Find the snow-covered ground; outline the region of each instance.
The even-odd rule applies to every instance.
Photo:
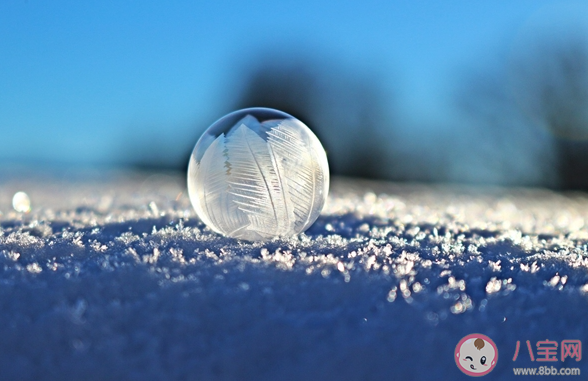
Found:
[[[482,333],[493,339],[499,350],[497,368],[484,379],[513,379],[513,367],[552,365],[580,368],[584,375],[564,379],[582,379],[588,375],[588,358],[555,363],[530,362],[525,341],[577,339],[588,345],[588,197],[583,194],[561,194],[538,190],[513,190],[405,185],[335,179],[329,201],[319,220],[304,234],[289,240],[249,243],[221,237],[208,230],[195,216],[185,192],[184,178],[165,175],[141,176],[121,173],[99,176],[65,176],[4,177],[0,187],[0,380],[390,380],[469,379],[456,368],[453,355],[457,342],[468,333]],[[23,190],[31,197],[32,211],[23,215],[12,210],[12,195]],[[522,344],[519,358],[513,362],[517,339]]]

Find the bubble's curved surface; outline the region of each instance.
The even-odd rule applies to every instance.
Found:
[[[294,235],[304,231],[317,219],[324,205],[329,190],[329,170],[325,152],[319,140],[302,121],[280,111],[266,108],[252,108],[236,111],[227,115],[213,124],[198,141],[191,156],[188,171],[188,189],[191,202],[201,220],[213,230],[226,236],[248,240],[263,240]]]

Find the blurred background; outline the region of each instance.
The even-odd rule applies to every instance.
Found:
[[[13,0],[0,2],[0,170],[36,169],[41,171],[116,168],[185,171],[192,148],[203,131],[222,115],[241,107],[258,106],[278,108],[299,118],[317,134],[326,149],[333,175],[407,181],[528,186],[588,190],[588,2],[536,0],[454,1],[384,1],[330,2],[326,0],[215,2],[130,0],[91,2],[68,1]]]

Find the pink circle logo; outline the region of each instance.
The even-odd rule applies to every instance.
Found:
[[[465,336],[460,340],[455,349],[454,357],[457,367],[465,374],[476,377],[483,376],[491,372],[494,368],[498,359],[498,351],[494,342],[488,337],[482,334],[475,333]]]

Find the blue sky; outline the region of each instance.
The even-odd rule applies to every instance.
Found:
[[[228,2],[224,1],[68,1],[10,0],[0,2],[0,130],[3,142],[0,154],[0,166],[17,161],[30,163],[57,162],[83,164],[117,164],[117,151],[133,146],[133,138],[154,131],[170,146],[194,136],[194,130],[200,131],[226,111],[227,100],[234,100],[239,89],[227,86],[242,82],[243,65],[268,57],[255,57],[256,52],[293,48],[325,51],[352,71],[375,72],[382,78],[384,87],[395,93],[396,108],[422,124],[449,118],[447,98],[459,73],[468,68],[500,61],[520,32],[537,14],[562,2],[534,0],[500,1],[365,1],[336,3],[322,0]]]

